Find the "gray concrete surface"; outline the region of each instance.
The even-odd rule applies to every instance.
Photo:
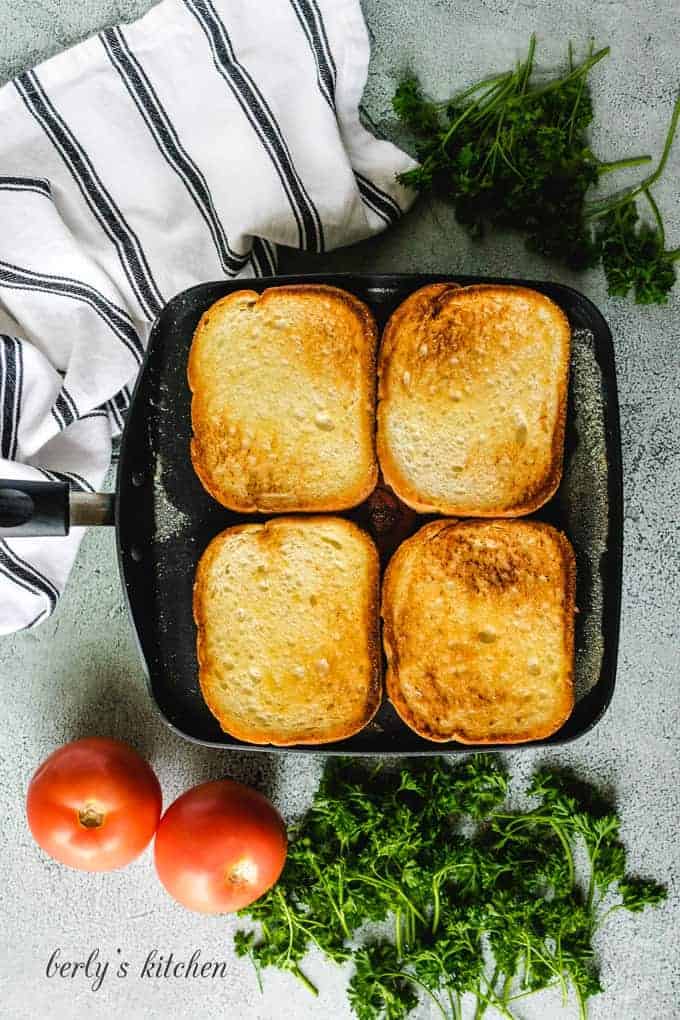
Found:
[[[31,841],[24,822],[23,797],[33,767],[60,742],[93,732],[130,739],[152,762],[162,781],[166,802],[195,781],[226,775],[245,778],[272,795],[289,819],[304,809],[319,774],[321,758],[206,752],[182,742],[163,727],[149,700],[124,609],[115,563],[113,534],[100,531],[87,536],[67,592],[54,617],[36,632],[0,642],[0,787],[2,791],[0,981],[0,1015],[15,1020],[69,1020],[86,1014],[94,1020],[218,1017],[252,1020],[341,1020],[350,1015],[343,993],[347,973],[312,957],[308,970],[322,991],[315,1001],[288,976],[269,972],[261,996],[248,963],[234,959],[230,949],[233,920],[192,916],[174,905],[155,882],[149,852],[125,871],[97,877],[70,872],[45,859]],[[626,552],[621,651],[616,697],[607,716],[587,738],[554,754],[516,751],[508,759],[519,778],[545,759],[570,764],[615,790],[632,867],[668,881],[671,900],[657,913],[617,918],[597,942],[606,992],[591,1003],[593,1020],[671,1020],[680,1016],[679,729],[678,646],[680,443],[680,288],[666,308],[643,309],[607,299],[601,276],[594,274],[573,281],[601,306],[614,331],[619,371],[626,488]],[[365,107],[380,130],[392,131],[388,100],[397,75],[409,66],[420,70],[425,84],[437,96],[517,57],[534,29],[540,38],[539,62],[557,63],[569,38],[584,46],[589,36],[612,46],[612,56],[597,74],[594,93],[598,112],[597,149],[611,158],[632,151],[658,151],[677,86],[680,10],[675,0],[518,2],[514,0],[363,0],[374,47]],[[565,277],[525,254],[513,239],[495,239],[477,247],[464,238],[445,207],[423,203],[396,229],[376,241],[318,260],[287,256],[283,266],[293,269],[421,270]],[[143,12],[149,0],[14,0],[0,5],[0,77],[6,77],[102,26]],[[205,959],[229,960],[229,979],[222,981],[143,980],[136,976],[151,949],[185,958],[197,948]],[[131,961],[131,976],[125,981],[109,974],[98,992],[81,980],[46,979],[45,964],[57,946],[68,959],[84,959],[96,947],[104,959]],[[680,244],[680,142],[658,197],[667,214],[670,244]],[[556,999],[544,998],[517,1011],[527,1020],[569,1020]],[[418,1017],[434,1016],[424,1005]]]

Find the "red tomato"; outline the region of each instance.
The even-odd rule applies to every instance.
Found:
[[[38,768],[29,785],[26,804],[28,821],[34,839],[51,857],[74,868],[90,871],[106,871],[125,866],[145,849],[157,828],[162,806],[162,797],[158,780],[148,763],[128,745],[117,740],[95,737],[78,740],[59,748]]]
[[[158,828],[155,843],[155,862],[158,875],[169,894],[188,909],[206,913],[234,912],[256,900],[276,882],[284,866],[287,850],[286,828],[278,812],[265,797],[245,785],[228,780],[203,783],[183,794],[167,809]]]

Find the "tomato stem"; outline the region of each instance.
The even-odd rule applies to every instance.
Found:
[[[78,820],[81,826],[87,829],[92,829],[101,827],[104,822],[104,814],[96,809],[93,804],[88,804],[82,809],[78,811]]]

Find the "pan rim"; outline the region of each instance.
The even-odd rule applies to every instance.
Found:
[[[623,473],[619,406],[614,344],[610,328],[596,305],[574,287],[553,281],[450,273],[345,273],[288,274],[269,277],[211,281],[194,285],[171,298],[157,316],[152,326],[143,362],[136,380],[121,441],[115,493],[115,512],[117,557],[125,601],[142,663],[149,695],[163,721],[175,733],[192,743],[221,750],[370,757],[397,756],[429,756],[471,753],[475,751],[506,752],[570,744],[586,735],[599,723],[609,708],[615,691],[621,622],[623,567]],[[353,293],[353,282],[373,291],[409,288],[400,293],[400,301],[414,290],[429,283],[448,281],[464,285],[486,283],[527,287],[546,293],[563,308],[563,301],[584,311],[596,341],[597,360],[601,373],[607,468],[607,581],[604,585],[603,627],[605,642],[599,679],[591,689],[579,699],[570,718],[562,729],[548,738],[519,744],[477,745],[449,744],[378,749],[348,746],[356,737],[341,743],[345,746],[325,745],[298,745],[283,747],[239,742],[225,733],[223,739],[206,739],[187,730],[171,719],[158,697],[156,678],[150,669],[133,606],[131,574],[133,567],[133,546],[123,541],[120,524],[134,456],[130,423],[139,409],[140,394],[148,381],[148,371],[162,328],[180,306],[216,289],[224,293],[245,288],[260,290],[289,284],[322,283],[343,287]],[[404,732],[408,741],[416,735]],[[583,720],[576,726],[576,717]]]

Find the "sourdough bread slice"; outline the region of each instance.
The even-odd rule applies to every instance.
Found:
[[[377,552],[370,537],[350,521],[332,517],[280,517],[261,524],[248,524],[230,528],[214,538],[199,561],[194,588],[194,614],[198,629],[197,649],[201,691],[209,707],[225,731],[244,741],[278,745],[330,743],[360,731],[375,714],[381,699],[381,666],[378,629],[379,569]]]
[[[402,500],[417,511],[478,517],[517,516],[534,511],[551,497],[559,485],[562,469],[570,348],[570,327],[565,315],[548,297],[526,288],[496,285],[456,286],[437,283],[417,291],[401,304],[386,325],[379,358],[378,455],[384,478]]]
[[[374,448],[376,323],[366,304],[339,288],[308,284],[270,288],[259,294],[251,290],[238,291],[223,298],[204,313],[195,332],[189,357],[188,378],[192,394],[192,463],[204,487],[221,504],[239,512],[333,511],[353,507],[369,495],[377,481],[377,465]]]
[[[428,740],[483,744],[512,744],[544,738],[558,730],[571,713],[574,702],[573,690],[575,559],[569,541],[548,524],[531,521],[470,521],[440,520],[427,525],[400,546],[390,562],[383,582],[382,611],[384,622],[383,639],[388,662],[386,684],[388,696],[405,723]]]

